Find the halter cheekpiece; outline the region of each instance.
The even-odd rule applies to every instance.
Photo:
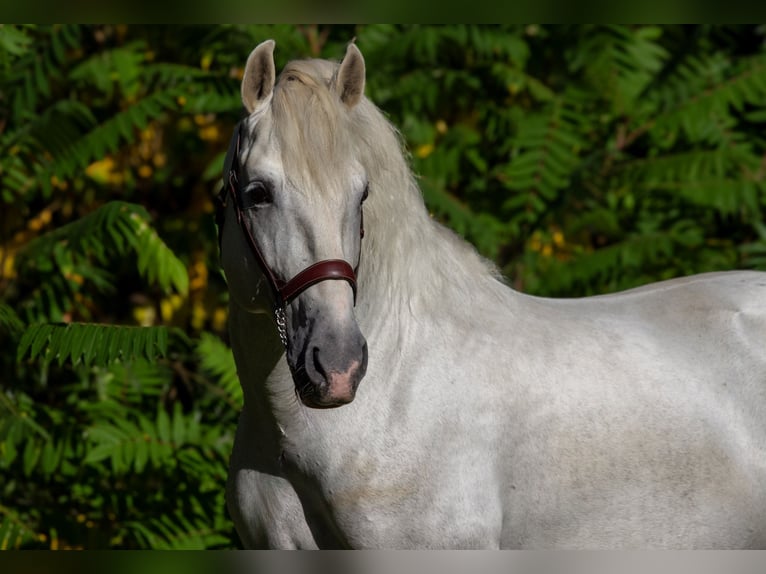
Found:
[[[360,262],[354,269],[347,261],[340,259],[328,259],[317,262],[302,270],[288,281],[280,279],[269,266],[262,254],[244,217],[243,212],[237,200],[239,161],[240,139],[240,125],[238,123],[236,148],[226,180],[217,197],[216,221],[219,232],[219,244],[222,239],[222,234],[227,197],[231,196],[237,217],[238,224],[242,230],[254,256],[269,285],[273,296],[275,320],[280,338],[285,348],[288,346],[285,309],[288,304],[304,291],[316,283],[327,280],[346,280],[353,290],[354,305],[356,304],[357,288],[356,275]],[[364,237],[363,217],[360,227],[360,238]]]

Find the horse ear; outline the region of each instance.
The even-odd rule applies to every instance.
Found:
[[[346,52],[338,70],[335,82],[335,88],[343,103],[350,108],[354,107],[360,100],[364,93],[365,81],[365,63],[361,52],[352,41],[347,47]]]
[[[270,39],[259,44],[250,54],[246,64],[241,86],[242,101],[246,109],[250,114],[271,95],[275,82],[275,66],[273,56],[275,41]]]

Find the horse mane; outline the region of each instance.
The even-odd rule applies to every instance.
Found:
[[[479,255],[474,247],[434,220],[428,213],[419,187],[411,171],[403,138],[398,130],[371,101],[364,97],[350,110],[331,88],[339,65],[329,60],[293,60],[282,71],[275,87],[272,108],[277,139],[284,152],[285,173],[304,171],[299,177],[310,177],[314,181],[331,185],[333,166],[353,154],[362,162],[369,180],[369,198],[364,207],[366,233],[359,276],[361,308],[368,302],[377,309],[404,309],[416,315],[447,306],[457,313],[470,307],[466,303],[480,292],[486,290],[501,298],[509,291],[495,265]]]

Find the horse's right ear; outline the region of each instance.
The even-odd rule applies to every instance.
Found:
[[[361,52],[356,46],[353,39],[347,46],[346,52],[336,73],[335,84],[335,88],[343,103],[349,108],[353,108],[361,99],[364,93],[365,81],[365,62]]]
[[[241,87],[242,102],[250,115],[271,96],[275,82],[275,66],[273,56],[275,41],[270,39],[259,44],[251,53],[248,58],[244,72]]]

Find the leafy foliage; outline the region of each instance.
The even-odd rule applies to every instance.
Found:
[[[49,324],[33,325],[26,329],[18,346],[17,355],[19,360],[29,354],[30,358],[39,358],[45,361],[56,359],[60,367],[65,362],[70,362],[76,365],[81,362],[89,366],[94,364],[107,365],[117,360],[132,361],[142,358],[150,360],[167,355],[168,343],[168,329],[163,326],[141,327],[69,323],[67,324]]]
[[[765,192],[766,56],[763,26],[395,26],[160,26],[0,25],[0,346],[0,548],[221,548],[238,546],[223,500],[227,463],[242,397],[226,332],[227,292],[218,266],[212,202],[231,128],[240,116],[239,82],[249,50],[268,36],[277,39],[277,67],[298,56],[340,57],[348,40],[356,36],[368,69],[367,93],[402,131],[429,210],[496,261],[518,289],[541,295],[576,296],[612,291],[679,275],[730,268],[766,268]]]
[[[372,96],[386,108],[412,144],[414,169],[421,175],[425,197],[434,212],[498,262],[517,288],[542,295],[573,296],[612,291],[679,275],[727,268],[762,267],[758,227],[764,202],[764,138],[766,80],[763,28],[616,26],[541,26],[448,26],[439,28],[368,26],[359,37],[381,49],[378,60],[365,49],[369,69],[376,71],[370,82]]]

